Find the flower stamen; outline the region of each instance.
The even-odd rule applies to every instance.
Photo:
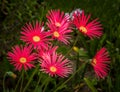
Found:
[[[58,32],[56,31],[52,34],[56,37],[59,37],[60,36]]]
[[[82,26],[80,26],[79,29],[81,32],[86,33],[87,33],[87,31],[86,27]]]
[[[95,66],[97,61],[96,60],[95,58],[94,58],[91,63],[94,67]]]
[[[58,69],[54,66],[51,66],[50,69],[51,72],[55,73],[57,70]]]
[[[35,42],[39,42],[40,41],[40,37],[38,36],[33,36],[33,41]]]
[[[27,61],[25,57],[22,57],[18,60],[22,63],[26,63]]]

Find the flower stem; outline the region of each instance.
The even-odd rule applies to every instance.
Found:
[[[36,92],[37,89],[39,84],[42,77],[42,74],[40,73],[38,81],[36,86],[33,92]]]
[[[26,85],[24,89],[23,88],[23,92],[25,92],[27,89],[34,76],[37,71],[39,67],[39,64],[33,72],[29,79],[29,80]]]
[[[41,88],[47,83],[45,82],[49,82],[50,77],[48,75],[48,79],[47,77],[46,80],[42,83]]]
[[[5,80],[7,73],[5,73],[3,79],[3,92],[5,92]]]
[[[22,74],[21,74],[17,83],[15,88],[14,92],[16,92],[18,86],[22,77]]]
[[[24,70],[22,70],[22,76],[21,74],[22,77],[20,89],[20,92],[22,92],[22,88],[24,77]]]
[[[88,44],[87,44],[85,39],[81,33],[79,33],[80,35],[81,44],[83,44],[84,48],[87,48],[85,49],[89,50]]]
[[[43,90],[43,92],[45,92],[46,89],[48,84],[49,84],[50,78],[49,76],[47,80],[46,82],[47,82]]]
[[[73,48],[76,44],[78,40],[79,36],[78,34],[74,42],[72,48],[64,55],[66,56],[71,52]]]
[[[57,90],[58,90],[69,81],[70,81],[70,79],[74,77],[75,74],[85,67],[86,63],[84,63],[81,68],[80,66],[68,79],[55,89],[56,90],[52,92],[57,92]]]

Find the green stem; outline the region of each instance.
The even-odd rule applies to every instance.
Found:
[[[36,66],[36,68],[30,77],[29,80],[26,85],[24,89],[23,88],[23,92],[25,92],[27,89],[33,78],[39,67],[39,66],[40,65]]]
[[[84,69],[83,70],[82,75],[81,73],[81,78],[79,79],[83,79],[87,68],[88,66],[88,62],[87,62]]]
[[[43,90],[43,92],[45,92],[46,89],[48,84],[49,84],[49,78]]]
[[[89,46],[86,42],[85,37],[84,39],[83,35],[80,34],[80,38],[81,42],[83,45],[86,50],[87,48],[88,53],[91,55]]]
[[[84,80],[88,86],[91,90],[93,92],[99,92],[97,90],[88,78],[84,78]]]
[[[80,38],[83,45],[86,49],[88,49],[88,45],[86,44],[86,40],[85,39],[81,33],[78,34],[80,34]]]
[[[46,80],[42,83],[41,88],[47,83],[45,82],[48,82],[50,78],[49,75],[47,79],[46,77]]]
[[[22,77],[20,89],[20,92],[22,92],[22,88],[24,77],[24,70],[22,70]]]
[[[70,78],[73,78],[75,74],[81,70],[81,69],[85,67],[86,63],[84,63],[81,68],[80,66],[77,70],[78,71],[76,71],[64,82],[59,86],[57,87],[55,91],[52,92],[57,92],[57,90],[58,90],[69,81],[72,79]]]
[[[64,55],[66,56],[71,52],[73,48],[76,44],[78,40],[79,36],[78,34],[74,42],[72,48]]]
[[[34,90],[34,92],[36,92],[37,89],[39,84],[42,77],[42,74],[40,73],[38,81],[36,86]]]
[[[5,92],[5,80],[7,73],[5,73],[3,79],[3,92]]]
[[[18,86],[22,77],[22,74],[21,74],[17,83],[15,88],[14,92],[16,92]]]

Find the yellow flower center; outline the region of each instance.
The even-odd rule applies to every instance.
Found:
[[[56,31],[52,34],[56,37],[59,37],[60,36],[58,32]]]
[[[18,60],[22,63],[26,63],[27,61],[25,57],[22,57]]]
[[[60,27],[62,25],[58,22],[57,22],[54,24],[58,27]]]
[[[81,32],[86,33],[87,31],[87,30],[84,26],[80,26],[79,29]]]
[[[40,37],[38,36],[33,36],[33,41],[35,42],[39,42],[40,41]]]
[[[57,68],[55,66],[51,66],[50,69],[51,72],[56,72],[57,70]]]
[[[96,60],[95,58],[93,59],[91,64],[94,66],[95,66],[97,61]]]

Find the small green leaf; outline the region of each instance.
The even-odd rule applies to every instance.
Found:
[[[87,78],[84,78],[84,80],[88,86],[91,90],[93,92],[99,92],[97,90],[92,83],[93,82],[89,82],[91,81]]]

